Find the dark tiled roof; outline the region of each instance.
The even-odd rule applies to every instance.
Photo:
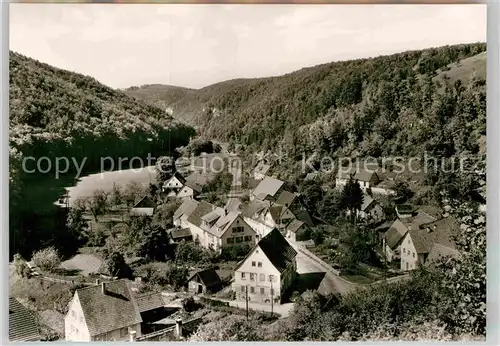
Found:
[[[256,213],[260,213],[261,212],[267,208],[269,208],[270,204],[268,201],[264,201],[256,199],[254,199],[245,207],[243,211],[243,215],[250,218],[254,216]]]
[[[436,221],[436,217],[432,216],[420,209],[419,208],[416,215],[409,218],[405,218],[400,220],[408,229],[416,230],[417,229],[422,225],[428,223]]]
[[[282,273],[294,260],[297,254],[294,248],[291,246],[277,229],[273,229],[271,232],[261,239],[257,245],[264,253],[279,272]]]
[[[269,210],[271,215],[273,219],[273,220],[277,221],[279,220],[281,216],[283,211],[283,207],[279,205],[272,205]]]
[[[385,240],[387,245],[393,250],[398,246],[408,230],[404,224],[399,220],[396,220],[386,232],[384,235]]]
[[[199,203],[200,202],[198,202],[194,200],[185,200],[181,205],[174,213],[173,218],[174,220],[178,219],[183,216],[185,216],[189,217],[190,214],[195,210]]]
[[[145,196],[140,200],[140,201],[135,204],[133,208],[154,208],[156,207],[156,203],[149,198],[151,197]]]
[[[215,206],[207,202],[203,201],[201,201],[196,208],[191,214],[188,218],[188,222],[189,222],[199,227],[201,224],[201,218],[205,215],[215,210]]]
[[[103,294],[101,285],[84,288],[76,291],[85,319],[90,335],[93,336],[105,333],[114,330],[141,323],[142,321],[139,309],[130,288],[128,280],[123,279],[106,283],[106,294]]]
[[[314,225],[314,223],[308,211],[306,210],[300,210],[297,214],[296,216],[298,220],[302,221],[308,225],[308,226],[313,227]]]
[[[192,236],[192,234],[189,228],[184,228],[182,229],[174,229],[170,231],[170,234],[171,238],[175,240],[176,239],[184,238]]]
[[[136,295],[135,298],[140,313],[156,309],[161,308],[164,306],[164,301],[162,296],[160,292],[151,292],[153,293],[140,294]]]
[[[370,210],[368,209],[376,204],[376,202],[372,197],[368,195],[364,195],[364,197],[363,202],[361,207],[361,211],[365,211]]]
[[[196,276],[198,276],[201,282],[202,283],[207,287],[213,287],[213,286],[221,284],[221,280],[219,276],[215,270],[213,269],[205,269],[207,270],[200,271],[196,273],[187,280],[190,281]]]
[[[251,178],[253,179],[250,179],[248,184],[250,189],[254,190],[259,184],[261,180],[255,179]]]
[[[41,339],[37,323],[34,317],[29,310],[24,307],[18,300],[10,296],[9,301],[9,341],[14,342],[36,341],[40,341]]]
[[[297,197],[297,195],[293,193],[286,191],[282,191],[277,198],[275,203],[281,205],[288,207],[292,204]]]
[[[363,170],[360,170],[354,175],[354,179],[357,180],[367,182],[371,181],[374,177],[376,181],[378,178],[377,174],[373,171],[366,170],[362,169]]]
[[[262,198],[262,195],[266,195],[272,196],[274,197],[279,190],[284,184],[284,182],[280,180],[273,178],[269,177],[265,177],[259,184],[255,189],[253,192],[253,195]]]
[[[296,219],[293,219],[286,227],[286,229],[294,233],[296,233],[304,224],[304,222]]]

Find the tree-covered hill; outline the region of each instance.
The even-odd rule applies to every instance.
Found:
[[[477,142],[485,132],[485,43],[474,43],[412,51],[373,58],[330,63],[307,68],[278,77],[226,81],[180,95],[176,93],[175,102],[170,103],[169,89],[159,92],[162,86],[155,85],[155,94],[174,110],[174,116],[189,121],[198,126],[203,135],[236,144],[243,144],[250,150],[272,149],[280,146],[293,156],[303,152],[316,152],[342,155],[377,156],[392,154],[413,155],[425,150],[440,154],[450,155],[461,150],[478,151]],[[150,86],[127,93],[151,102]]]
[[[72,72],[56,68],[14,52],[10,52],[10,209],[11,251],[20,251],[27,255],[42,244],[51,244],[59,239],[60,245],[64,246],[65,216],[46,213],[58,213],[50,207],[63,191],[63,187],[71,185],[75,179],[76,166],[71,164],[66,174],[55,178],[55,162],[56,158],[65,158],[83,167],[83,172],[99,172],[102,157],[120,158],[147,157],[150,152],[153,158],[170,152],[177,147],[186,144],[195,133],[193,128],[177,122],[162,109],[130,97],[124,93],[105,86],[93,78]],[[37,159],[44,157],[51,161],[52,169],[45,173],[38,172],[30,173],[22,169],[23,156]],[[42,169],[46,169],[48,160],[44,159]]]

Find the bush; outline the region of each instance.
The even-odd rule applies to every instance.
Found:
[[[182,300],[182,306],[184,310],[184,311],[189,313],[197,310],[200,308],[200,304],[197,303],[192,296]]]
[[[34,253],[32,259],[35,265],[39,267],[40,269],[45,270],[51,272],[55,272],[58,267],[60,266],[61,260],[60,256],[57,250],[53,247],[49,247],[38,251]]]
[[[15,274],[23,278],[29,278],[31,275],[31,271],[25,260],[18,254],[16,254],[15,256],[14,254],[13,265]]]

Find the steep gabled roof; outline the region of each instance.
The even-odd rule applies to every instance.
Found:
[[[41,341],[41,338],[37,322],[35,318],[30,311],[26,308],[16,299],[12,297],[9,297],[9,342]]]
[[[128,280],[123,279],[105,283],[105,294],[103,294],[101,285],[78,289],[75,293],[78,297],[88,329],[91,336],[102,334],[114,330],[138,324],[142,322],[139,309],[132,292]]]
[[[284,184],[284,182],[280,180],[266,176],[258,185],[252,193],[255,196],[261,198],[265,195],[266,196],[273,196],[273,198],[276,194]]]
[[[273,230],[260,240],[257,246],[263,251],[266,256],[271,262],[276,269],[281,273],[290,265],[294,262],[297,253],[295,250],[287,241],[277,229],[273,229]]]
[[[361,211],[365,211],[369,210],[369,208],[376,204],[376,202],[372,197],[368,195],[364,195],[363,203],[362,203],[361,207]]]
[[[205,269],[207,270],[199,271],[191,276],[187,281],[191,281],[196,275],[200,279],[201,283],[207,287],[212,287],[221,284],[221,280],[219,276],[215,270],[213,269]]]
[[[163,183],[163,186],[165,186],[174,178],[176,178],[181,184],[185,184],[186,180],[181,174],[176,171],[172,176]]]
[[[191,214],[197,207],[199,203],[198,201],[188,199],[184,201],[178,209],[174,212],[173,219],[175,220],[180,218],[183,216],[189,217]]]
[[[378,181],[378,177],[377,175],[374,171],[362,169],[361,169],[354,175],[354,179],[357,180],[365,182],[369,182],[375,177]]]
[[[408,230],[406,226],[399,220],[396,220],[385,233],[384,236],[387,245],[393,250],[400,244],[403,238],[407,232]]]
[[[201,225],[202,217],[211,212],[215,210],[216,208],[215,206],[205,201],[201,201],[195,209],[188,218],[187,220],[194,225],[198,226],[199,227]]]
[[[149,196],[144,196],[142,199],[133,206],[134,209],[139,208],[154,208],[156,207],[156,203],[154,201],[153,202]]]
[[[243,215],[246,217],[252,218],[256,214],[261,212],[270,207],[270,202],[268,201],[263,201],[258,199],[254,199],[245,207],[243,211]]]
[[[294,193],[284,190],[279,195],[275,203],[284,206],[289,207],[294,201],[298,196]]]
[[[287,230],[292,232],[295,233],[302,227],[306,224],[302,221],[295,219],[291,221],[286,227]]]

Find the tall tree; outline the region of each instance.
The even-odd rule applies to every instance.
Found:
[[[342,190],[341,201],[340,205],[343,210],[349,210],[353,223],[355,224],[357,216],[357,211],[360,210],[364,200],[364,196],[359,183],[358,180],[354,180],[351,176],[350,178]]]

